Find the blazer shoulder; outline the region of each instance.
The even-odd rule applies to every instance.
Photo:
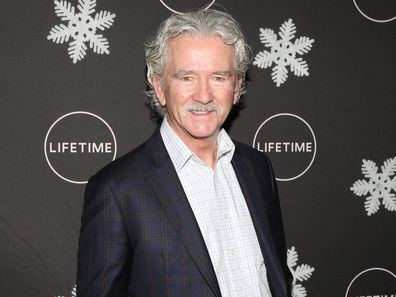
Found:
[[[129,152],[108,164],[97,172],[92,178],[99,180],[103,182],[115,181],[119,181],[127,179],[130,180],[134,177],[141,177],[145,175],[145,173],[153,167],[153,161],[158,153],[161,149],[161,144],[156,145],[153,141],[158,143],[159,139],[152,140],[155,138],[159,138],[154,135],[153,136]]]

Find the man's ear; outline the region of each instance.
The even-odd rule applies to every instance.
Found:
[[[240,92],[243,80],[241,77],[237,82],[234,89],[234,93],[233,104],[236,104],[239,100],[240,96]]]
[[[159,102],[163,107],[166,105],[164,93],[163,87],[162,85],[160,76],[156,74],[155,73],[152,77],[152,84],[157,97]]]

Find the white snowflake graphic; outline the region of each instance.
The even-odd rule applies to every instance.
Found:
[[[300,57],[296,57],[297,54],[301,55],[310,51],[314,40],[304,36],[296,39],[292,43],[292,39],[295,37],[296,27],[291,18],[283,23],[279,30],[280,39],[277,41],[277,35],[272,29],[266,28],[267,29],[260,28],[260,39],[264,46],[271,48],[271,52],[264,50],[258,53],[253,61],[253,65],[265,69],[272,66],[273,63],[276,64],[273,68],[272,74],[272,78],[278,88],[279,86],[285,82],[288,76],[288,71],[286,67],[290,65],[290,70],[297,76],[307,76],[309,75],[307,62]]]
[[[293,245],[290,249],[287,250],[287,264],[293,276],[292,297],[303,297],[307,296],[307,292],[305,288],[301,284],[297,284],[297,281],[301,282],[306,280],[310,278],[312,274],[315,269],[306,264],[302,264],[297,266],[298,256],[297,251]]]
[[[76,285],[75,285],[72,290],[71,293],[71,297],[76,297],[77,295],[76,289]],[[65,297],[63,294],[62,296],[60,295],[54,297]]]
[[[387,210],[392,211],[396,211],[396,198],[394,193],[391,193],[392,189],[396,193],[396,176],[394,176],[396,171],[396,157],[386,159],[381,167],[382,174],[378,172],[378,168],[375,162],[363,159],[361,169],[362,173],[368,180],[356,180],[350,189],[355,195],[360,196],[368,195],[364,204],[368,216],[369,216],[377,212],[381,203],[382,198],[382,203]]]
[[[69,44],[68,52],[71,59],[76,63],[84,58],[86,54],[87,47],[85,43],[89,41],[89,46],[95,53],[102,54],[104,53],[109,54],[109,41],[101,34],[96,34],[97,29],[104,31],[103,30],[112,26],[116,15],[106,11],[101,11],[93,17],[90,15],[95,12],[96,0],[78,0],[78,7],[79,13],[75,13],[75,7],[69,2],[62,0],[61,1],[55,0],[54,2],[56,15],[61,18],[62,21],[67,21],[68,25],[62,24],[56,25],[51,29],[47,39],[51,40],[57,44],[67,42],[70,38],[74,39]]]

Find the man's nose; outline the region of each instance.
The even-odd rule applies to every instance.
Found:
[[[200,80],[197,86],[197,89],[195,93],[195,96],[194,100],[203,104],[206,104],[212,101],[213,100],[210,86],[208,81],[206,80]]]

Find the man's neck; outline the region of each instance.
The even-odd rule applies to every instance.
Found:
[[[216,162],[217,156],[217,138],[218,134],[217,132],[215,140],[201,139],[188,139],[188,141],[187,142],[182,139],[185,143],[191,150],[191,151],[203,161],[210,167],[214,170]]]

